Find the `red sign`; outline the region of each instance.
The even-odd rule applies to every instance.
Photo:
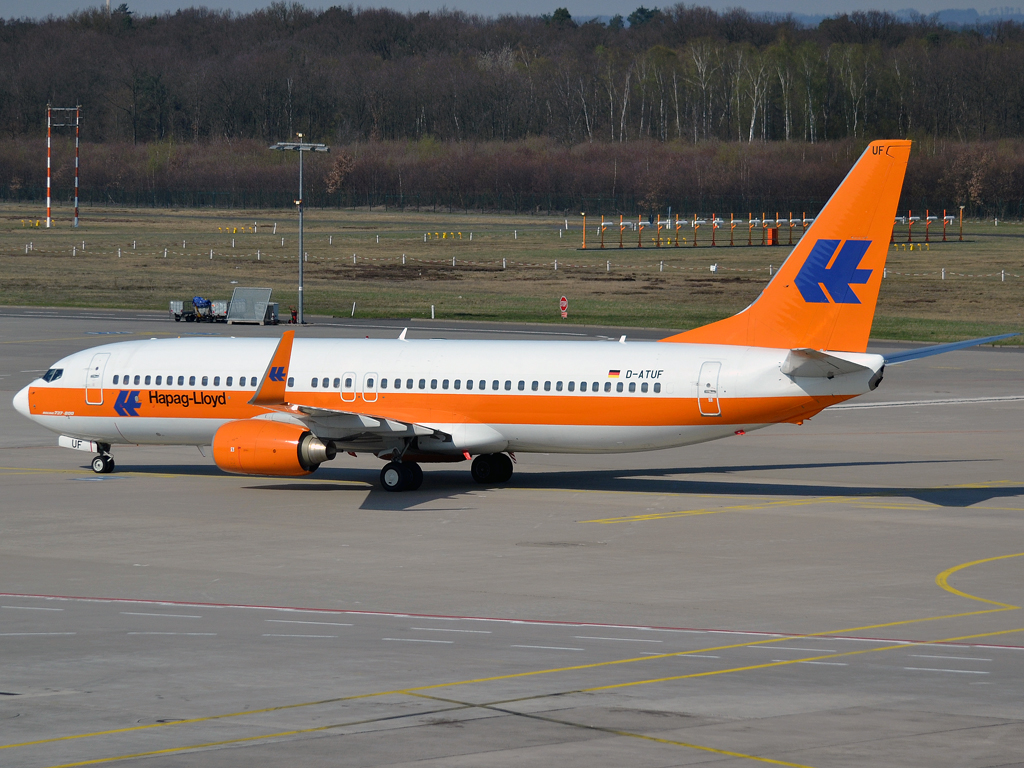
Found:
[[[568,302],[567,297],[563,296],[560,299],[559,306],[562,318],[566,318],[567,314]]]

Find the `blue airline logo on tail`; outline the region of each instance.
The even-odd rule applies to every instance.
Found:
[[[285,370],[283,366],[274,366],[270,368],[269,380],[277,382],[284,381],[285,377]]]
[[[140,394],[140,390],[122,390],[118,394],[113,407],[116,413],[122,416],[130,416],[134,417],[139,415],[137,409],[141,407]]]
[[[847,240],[838,252],[840,240],[821,239],[816,242],[794,281],[806,303],[861,304],[851,286],[867,283],[873,270],[858,268],[861,261],[872,241]]]

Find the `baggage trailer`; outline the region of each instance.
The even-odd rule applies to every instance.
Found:
[[[177,322],[183,321],[190,322],[209,322],[218,323],[227,321],[228,307],[228,301],[213,301],[197,296],[189,301],[169,301],[169,316]]]

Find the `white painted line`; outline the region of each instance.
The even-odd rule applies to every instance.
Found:
[[[920,671],[943,672],[953,673],[972,674],[990,674],[986,671],[968,670],[947,669],[931,668],[926,668],[904,667],[903,670],[914,671]]]
[[[266,619],[265,622],[272,623],[302,624],[305,625],[316,625],[339,626],[350,627],[354,625],[350,623],[322,622],[295,620],[282,620]]]
[[[335,639],[339,636],[329,635],[316,635],[294,634],[263,634],[263,637],[293,638],[312,638]]]
[[[785,650],[805,652],[826,653],[836,653],[837,651],[832,649],[816,648],[808,648],[788,647],[769,645],[764,646],[747,646],[748,649],[755,650]]]
[[[0,605],[0,608],[9,609],[29,610],[46,611],[62,611],[65,609],[59,608],[37,607],[24,606],[20,606]]]
[[[183,615],[177,614],[155,613],[125,612],[119,612],[123,615],[151,617],[190,618],[199,619],[203,617],[199,615]]]
[[[216,636],[218,633],[197,633],[181,632],[183,633],[175,632],[161,632],[131,631],[127,635],[145,635],[168,636]]]
[[[969,657],[955,657],[939,655],[912,655],[910,656],[917,658],[943,659],[952,660],[978,661],[981,662],[991,662],[992,659]]]
[[[24,633],[0,633],[0,637],[36,636],[65,636],[78,634],[75,632],[26,632]]]
[[[917,406],[969,404],[1003,402],[1010,402],[1024,400],[1024,396],[997,396],[993,397],[959,398],[925,400],[900,401],[848,404],[833,406],[832,410],[839,410],[873,408],[911,407]]]
[[[652,640],[646,639],[624,638],[602,637],[592,636],[574,636],[575,639],[601,640],[610,641],[636,642],[651,643],[662,643],[662,640]]]
[[[484,634],[492,634],[492,631],[480,630],[471,630],[457,629],[437,628],[411,627],[412,630],[421,631],[427,631],[450,632],[461,633]]]
[[[553,650],[570,651],[584,651],[584,648],[566,647],[555,647],[531,645],[511,645],[510,647],[516,648],[533,649]]]
[[[455,641],[435,640],[408,638],[394,638],[386,637],[381,640],[388,641],[417,642],[422,643],[449,644],[453,644]]]
[[[799,661],[795,663],[804,664],[822,665],[835,666],[848,666],[847,663],[832,662],[816,661]],[[773,662],[790,662],[791,660],[774,659]]]

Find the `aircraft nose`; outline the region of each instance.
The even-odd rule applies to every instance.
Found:
[[[30,417],[29,394],[29,386],[26,386],[17,393],[13,399],[13,405],[18,412],[27,417]]]

